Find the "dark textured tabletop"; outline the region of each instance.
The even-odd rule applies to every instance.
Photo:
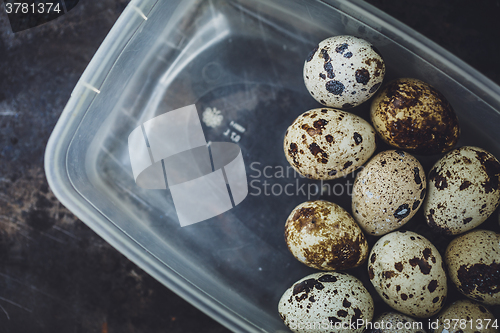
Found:
[[[226,329],[177,296],[124,257],[87,227],[58,202],[48,187],[43,168],[43,154],[48,138],[76,83],[99,46],[128,2],[124,0],[81,0],[79,4],[67,14],[42,26],[13,34],[6,13],[0,11],[0,332],[97,332],[101,333],[116,332],[124,333],[147,332],[228,332]],[[466,1],[423,0],[407,1],[368,0],[374,5],[400,20],[442,46],[477,69],[496,83],[500,85],[500,1],[494,0],[476,2]]]

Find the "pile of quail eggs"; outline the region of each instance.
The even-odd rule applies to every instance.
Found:
[[[305,61],[303,73],[306,89],[323,107],[306,111],[295,119],[286,132],[284,139],[284,150],[287,160],[297,172],[310,179],[330,180],[342,177],[357,170],[352,192],[350,213],[334,202],[322,200],[303,202],[290,213],[284,228],[285,240],[292,255],[303,264],[320,271],[299,280],[284,292],[278,306],[281,319],[293,332],[364,332],[367,328],[364,323],[385,323],[376,332],[423,332],[407,324],[426,318],[438,320],[432,332],[497,332],[498,323],[487,306],[500,305],[500,232],[477,229],[500,205],[500,163],[491,153],[479,147],[470,146],[456,147],[460,132],[458,119],[451,105],[441,93],[429,84],[414,78],[395,79],[383,85],[385,65],[381,55],[373,45],[363,39],[351,36],[335,36],[322,41],[311,52]],[[404,227],[420,208],[423,212],[429,232],[453,238],[443,254],[429,239]],[[369,289],[374,291],[392,310],[374,318],[374,301]],[[370,100],[370,122],[346,110]],[[372,286],[366,286],[348,271],[356,267],[363,267]],[[416,156],[436,156],[437,161],[427,174]],[[451,304],[446,303],[449,288],[455,288],[464,296]],[[378,138],[391,148],[374,155]],[[367,237],[375,238],[374,244],[370,250]],[[466,325],[445,325],[457,321]],[[325,325],[309,325],[305,323],[325,323]]]

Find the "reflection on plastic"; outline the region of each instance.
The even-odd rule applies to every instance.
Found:
[[[170,189],[180,224],[184,226],[200,222],[223,213],[242,202],[248,194],[248,188],[245,168],[240,148],[235,143],[219,142],[207,144],[195,105],[191,105],[165,113],[146,122],[132,131],[128,138],[128,145],[133,174],[136,184],[140,187],[147,189]]]

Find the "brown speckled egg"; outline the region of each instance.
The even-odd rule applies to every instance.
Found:
[[[281,318],[284,322],[293,332],[300,333],[351,332],[363,332],[365,324],[351,326],[351,323],[368,322],[373,318],[374,307],[372,297],[362,283],[355,277],[345,273],[332,272],[330,273],[316,273],[305,277],[286,290],[279,301],[278,310]]]
[[[424,204],[424,212],[428,225],[434,230],[445,234],[454,235],[462,233],[472,229],[484,222],[495,210],[500,202],[500,163],[492,154],[480,148],[468,146],[464,146],[448,153],[433,166],[428,175],[428,192]]]
[[[322,200],[304,202],[297,206],[288,217],[285,227],[285,239],[290,252],[301,262],[310,267],[322,270],[341,270],[359,266],[366,260],[368,253],[368,244],[361,229],[347,211],[336,204]]]
[[[485,230],[473,230],[452,240],[448,246],[445,255],[445,260],[447,265],[449,277],[457,287],[461,293],[470,298],[485,304],[492,305],[500,305],[500,234],[493,231]]]
[[[360,104],[369,99],[378,89],[381,85],[385,74],[385,64],[380,54],[371,43],[357,37],[343,35],[328,38],[319,43],[310,53],[305,62],[303,73],[305,85],[309,92],[316,100],[324,105],[337,108],[350,108]]]
[[[338,178],[348,174],[358,168],[369,159],[375,150],[375,132],[369,123],[360,117],[348,112],[329,108],[321,108],[308,111],[299,116],[287,130],[284,139],[284,152],[288,161],[296,171],[308,178],[326,180]]]
[[[410,317],[397,312],[387,312],[378,316],[374,321],[372,326],[373,330],[370,332],[377,333],[398,333],[402,332],[409,333],[425,333],[423,322],[419,322],[414,319]]]
[[[494,315],[486,308],[482,305],[469,300],[459,300],[446,307],[433,322],[437,321],[438,327],[433,330],[433,333],[494,333],[499,331],[496,327]]]
[[[421,318],[426,318],[435,315],[443,306],[447,293],[447,284],[444,266],[439,252],[431,242],[417,233],[408,231],[395,231],[380,238],[373,247],[369,257],[368,272],[370,280],[378,293],[385,302],[394,309],[410,316]]]
[[[425,171],[417,159],[408,153],[402,151],[390,150],[379,153],[371,159],[357,175],[353,185],[352,200],[352,209],[354,218],[365,232],[372,235],[380,236],[399,228],[409,221],[415,214],[421,205],[426,192],[426,182]]]
[[[441,93],[425,82],[410,78],[404,78],[390,81],[384,86],[373,100],[371,106],[371,118],[374,128],[384,141],[395,147],[419,154],[436,154],[446,152],[453,148],[458,140],[460,130],[458,120],[454,111],[449,103]]]

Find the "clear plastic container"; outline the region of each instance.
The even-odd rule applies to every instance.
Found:
[[[339,203],[350,211],[349,195],[339,189],[353,179],[347,178],[329,182],[332,187],[341,183],[338,191],[327,196],[299,191],[317,182],[304,179],[292,173],[278,174],[289,167],[281,148],[286,129],[299,114],[319,105],[306,91],[302,77],[303,60],[318,42],[330,36],[344,34],[356,35],[372,42],[384,56],[387,68],[386,80],[398,77],[415,77],[432,84],[448,98],[458,115],[462,129],[461,145],[468,144],[481,146],[500,158],[500,133],[497,129],[500,118],[500,87],[437,45],[363,1],[249,0],[169,0],[132,0],[107,37],[79,81],[50,138],[46,152],[45,167],[50,186],[61,202],[102,237],[150,274],[184,298],[232,330],[246,332],[287,332],[277,313],[277,304],[281,295],[292,283],[313,271],[296,261],[288,251],[283,236],[284,223],[292,208],[305,200],[322,198]],[[134,183],[127,144],[128,136],[134,128],[159,114],[195,103],[200,114],[208,108],[217,108],[223,116],[222,124],[215,128],[202,125],[207,141],[237,142],[242,152],[249,184],[249,193],[244,201],[231,210],[208,220],[185,227],[179,225],[169,190],[148,190],[140,188]],[[271,190],[273,184],[293,184],[295,191],[291,196]],[[369,102],[350,110],[366,118]],[[365,267],[351,272],[360,276],[367,287],[371,283],[363,276]],[[427,168],[437,157],[421,158]],[[412,226],[419,231],[418,221]]]

